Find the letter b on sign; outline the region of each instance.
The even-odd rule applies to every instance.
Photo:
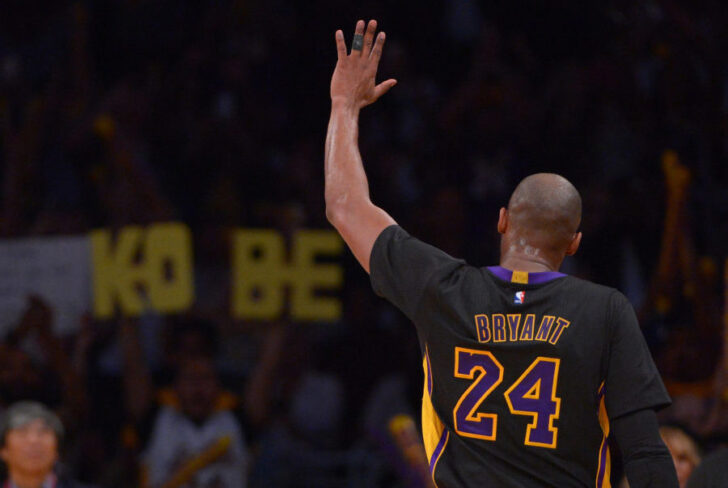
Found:
[[[293,236],[290,262],[286,256],[286,247],[283,237],[277,232],[270,230],[239,230],[234,235],[233,241],[232,312],[235,318],[268,320],[280,317],[285,309],[285,287],[290,291],[290,317],[295,320],[337,320],[341,314],[341,304],[336,298],[316,296],[316,290],[340,288],[344,275],[339,265],[331,263],[316,263],[317,255],[339,255],[342,250],[342,241],[335,232],[319,230],[299,231]]]

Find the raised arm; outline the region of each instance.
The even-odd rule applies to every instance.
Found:
[[[139,335],[138,324],[137,320],[126,318],[120,318],[120,335],[123,358],[123,383],[126,409],[128,414],[134,422],[141,422],[145,415],[153,405],[154,399],[154,388],[151,376],[142,347],[141,339]]]
[[[377,34],[375,42],[376,20],[371,20],[365,29],[365,21],[359,20],[356,25],[351,53],[347,54],[343,32],[339,29],[335,35],[338,59],[332,78],[330,88],[332,107],[325,145],[325,193],[327,218],[340,234],[364,269],[369,273],[369,259],[374,242],[383,229],[395,223],[394,219],[371,202],[367,180],[358,146],[358,126],[359,110],[374,102],[396,84],[396,80],[389,79],[377,85],[375,79],[385,40],[384,31]]]
[[[682,287],[679,264],[685,252],[681,252],[681,234],[685,231],[686,215],[685,208],[689,191],[690,177],[689,171],[679,160],[677,153],[668,149],[662,156],[662,170],[665,178],[666,190],[666,210],[658,260],[656,269],[648,289],[647,298],[640,312],[643,317],[648,316],[655,310],[663,314],[668,312]]]
[[[86,414],[88,403],[88,397],[84,381],[75,371],[69,358],[64,349],[60,339],[52,332],[53,310],[41,297],[32,295],[28,299],[28,307],[22,317],[18,332],[21,337],[28,333],[34,333],[38,345],[52,371],[57,375],[62,391],[61,404],[58,411],[67,428],[73,430],[78,424],[78,420]]]

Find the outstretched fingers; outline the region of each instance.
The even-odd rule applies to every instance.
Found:
[[[378,35],[370,56],[375,66],[378,66],[383,51],[383,47],[386,39],[386,35],[384,32],[380,32]]]
[[[363,48],[361,52],[361,56],[367,59],[370,55],[375,34],[377,26],[377,21],[373,19],[369,21],[363,40]]]
[[[356,24],[355,31],[352,42],[352,47],[350,55],[354,56],[356,55],[360,55],[363,48],[363,39],[365,24],[364,20],[359,20]]]
[[[379,62],[381,58],[386,36],[383,31],[377,34],[377,21],[372,19],[367,24],[362,20],[357,21],[350,51],[347,50],[347,46],[343,32],[339,29],[335,33],[335,39],[338,58],[338,62],[333,74],[330,87],[332,100],[337,99],[345,99],[361,107],[371,104],[391,89],[398,82],[392,78],[375,85]]]

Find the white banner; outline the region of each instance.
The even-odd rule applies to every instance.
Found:
[[[49,237],[7,240],[0,241],[0,337],[5,337],[9,331],[16,327],[28,303],[28,295],[38,295],[53,309],[53,330],[62,335],[78,330],[82,315],[92,310],[90,255],[90,245],[88,236],[68,236],[66,237]]]

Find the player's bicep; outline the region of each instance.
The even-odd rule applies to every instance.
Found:
[[[332,223],[344,240],[362,267],[369,273],[370,269],[370,257],[375,241],[384,229],[396,223],[394,219],[382,209],[369,202],[365,202],[334,213],[330,219]]]
[[[613,313],[612,336],[610,342],[609,364],[606,379],[606,407],[610,418],[615,418],[631,412],[647,408],[658,409],[671,403],[640,329],[633,308],[622,294],[615,293],[612,298]]]

